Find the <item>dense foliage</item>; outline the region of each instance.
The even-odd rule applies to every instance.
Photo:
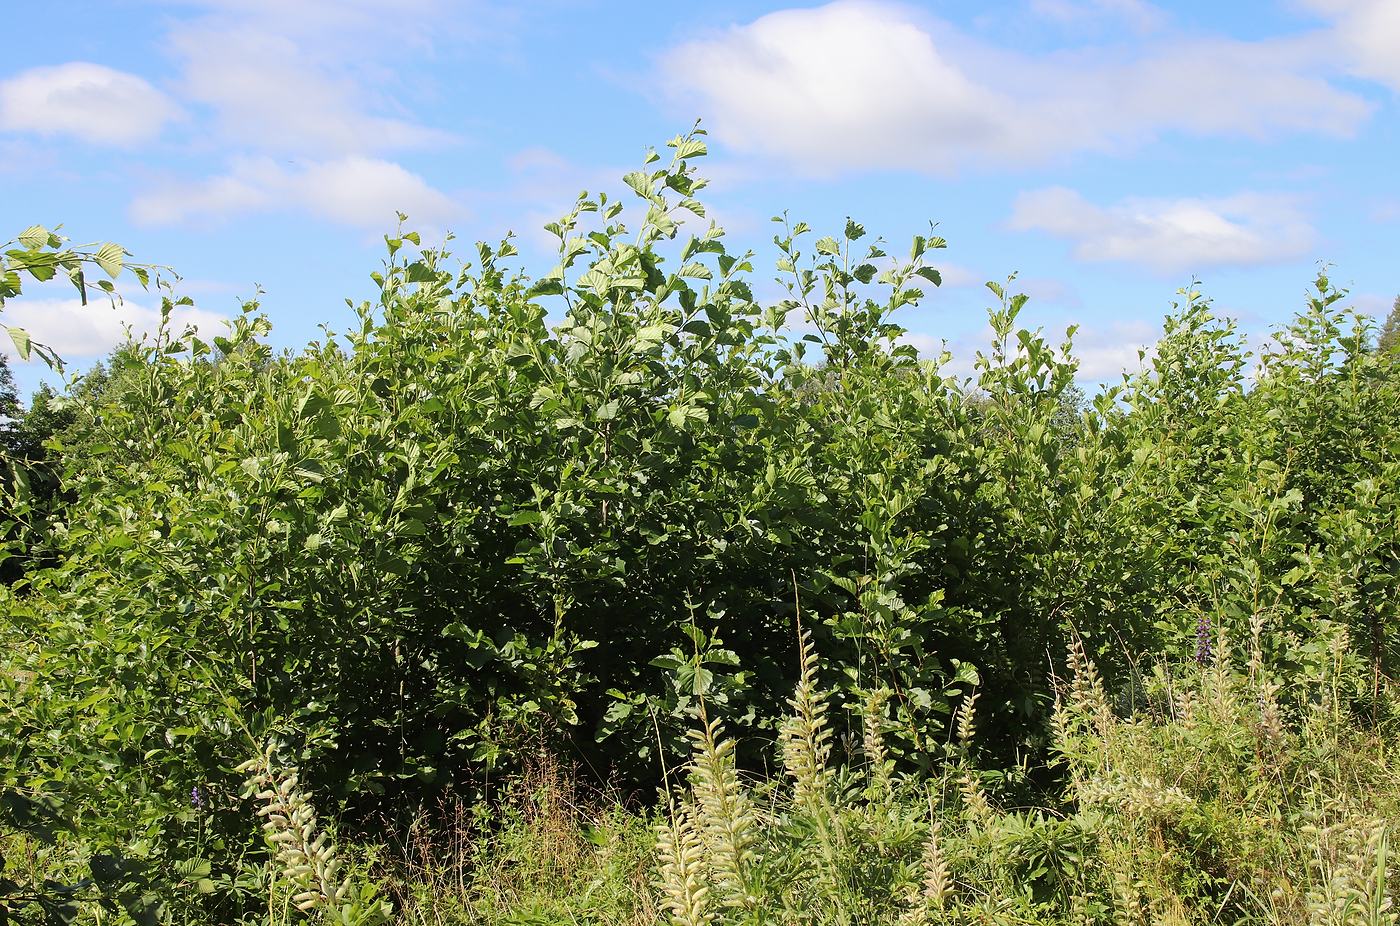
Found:
[[[1280,678],[1332,679],[1348,706],[1375,720],[1388,712],[1400,564],[1400,370],[1323,274],[1303,311],[1254,354],[1196,291],[1185,292],[1141,372],[1083,402],[1071,346],[1020,326],[1026,298],[991,283],[993,343],[966,380],[902,342],[895,314],[939,282],[931,236],[894,259],[854,221],[830,238],[781,219],[774,242],[786,298],[768,306],[754,300],[752,254],[731,252],[716,225],[698,232],[701,138],[690,134],[625,178],[634,202],[586,196],[556,224],[560,263],[538,279],[511,268],[512,244],[479,245],[468,268],[407,232],[390,238],[377,303],[360,305],[358,328],[287,354],[272,350],[254,304],[219,338],[166,329],[73,390],[45,450],[52,492],[13,480],[0,535],[24,574],[1,592],[0,741],[13,758],[0,773],[11,825],[53,839],[32,865],[81,873],[63,888],[141,919],[231,922],[265,902],[274,876],[252,834],[246,760],[264,756],[252,795],[289,819],[314,798],[348,833],[402,826],[436,800],[487,795],[494,777],[545,749],[643,795],[684,755],[698,708],[740,734],[739,768],[771,765],[800,667],[793,651],[799,610],[821,656],[819,686],[833,690],[832,737],[860,741],[862,713],[879,704],[882,747],[897,772],[939,777],[960,754],[947,735],[952,707],[977,686],[983,760],[1009,792],[1050,788],[1054,677],[1069,639],[1080,639],[1115,689],[1134,690],[1152,653],[1210,664],[1218,634],[1254,636],[1262,666]],[[1283,710],[1301,710],[1316,688],[1292,684],[1277,694]],[[277,764],[299,767],[299,784],[279,798]],[[1333,642],[1344,629],[1356,643],[1338,655]]]

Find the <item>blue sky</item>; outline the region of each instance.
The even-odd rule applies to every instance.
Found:
[[[985,336],[986,281],[1016,271],[1032,299],[1023,320],[1054,330],[1076,322],[1085,380],[1112,378],[1151,340],[1177,289],[1197,275],[1218,306],[1258,337],[1298,307],[1319,261],[1330,261],[1359,309],[1383,316],[1400,287],[1400,0],[1248,0],[1151,4],[1148,0],[959,0],[929,3],[668,3],[454,0],[88,0],[52,8],[26,3],[6,12],[7,50],[0,81],[0,238],[34,223],[59,224],[77,241],[118,240],[143,261],[175,267],[198,306],[187,318],[214,328],[260,285],[278,344],[295,346],[349,322],[345,300],[366,298],[397,208],[431,236],[448,229],[469,241],[517,231],[527,266],[538,274],[551,266],[538,226],[566,210],[580,189],[621,189],[620,175],[700,116],[711,134],[709,203],[736,242],[769,257],[769,216],[784,210],[828,233],[850,215],[896,244],[938,222],[946,285],[901,320],[921,349],[946,339],[965,364]],[[151,326],[155,301],[128,282],[125,306],[78,308],[63,289],[37,286],[5,311],[80,369],[112,346],[125,324]],[[20,384],[32,388],[43,368],[18,363]]]

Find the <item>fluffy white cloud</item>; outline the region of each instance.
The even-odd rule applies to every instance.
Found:
[[[169,225],[230,218],[242,214],[292,208],[304,210],[332,222],[375,230],[392,230],[398,212],[405,212],[420,226],[441,224],[462,216],[463,210],[455,201],[397,163],[359,156],[351,156],[327,161],[303,163],[291,169],[269,158],[246,158],[237,160],[228,174],[192,183],[175,183],[140,196],[131,205],[132,220],[144,225]]]
[[[1307,0],[1308,5],[1333,21],[1331,36],[1335,43],[1335,57],[1358,76],[1386,84],[1393,90],[1400,91],[1400,3],[1394,0]]]
[[[1014,149],[1031,141],[1005,117],[1013,101],[971,81],[901,9],[864,3],[842,2],[818,8],[776,12],[712,38],[674,48],[664,63],[670,79],[678,88],[698,95],[719,136],[739,149],[784,157],[812,170],[827,171],[850,167],[906,167],[947,170],[978,149]]]
[[[1040,163],[1082,150],[1117,150],[1168,132],[1266,137],[1286,130],[1348,135],[1370,113],[1369,103],[1316,75],[1327,50],[1314,39],[1258,41],[1184,40],[1154,46],[1131,57],[1107,51],[1028,56],[976,42],[952,26],[906,7],[868,0],[840,0],[818,8],[784,10],[670,50],[661,64],[675,94],[708,115],[719,138],[746,152],[775,157],[814,173],[883,167],[945,174],[969,167]]]
[[[395,163],[362,157],[351,157],[340,160],[313,165],[293,180],[293,185],[312,212],[331,221],[373,228],[392,229],[398,211],[408,214],[417,222],[435,224],[461,216],[461,209],[446,195],[430,186],[424,179]]]
[[[94,298],[85,306],[76,298],[44,298],[24,297],[7,303],[3,319],[6,324],[24,328],[35,341],[52,348],[67,361],[85,360],[104,355],[126,340],[128,328],[136,338],[156,332],[160,323],[160,310],[127,300],[114,307],[106,299]],[[190,306],[178,306],[172,312],[170,322],[171,329],[179,333],[188,325],[196,326],[206,337],[223,332],[226,318],[216,313]],[[17,361],[8,337],[0,336],[0,345],[12,362]],[[39,362],[35,356],[30,362]]]
[[[1247,192],[1215,199],[1128,199],[1107,207],[1093,204],[1071,189],[1055,187],[1021,194],[1015,202],[1010,227],[1020,231],[1039,230],[1072,242],[1074,257],[1086,261],[1112,261],[1140,264],[1165,273],[1191,272],[1210,267],[1254,265],[1291,260],[1305,255],[1314,244],[1316,234],[1291,199]]]
[[[28,69],[0,83],[0,129],[44,135],[68,135],[91,143],[127,146],[155,138],[166,123],[180,114],[176,106],[160,91],[140,77],[97,64],[72,61],[66,64]]]

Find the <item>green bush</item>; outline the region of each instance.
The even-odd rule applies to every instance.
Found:
[[[1080,639],[1115,691],[1133,696],[1148,652],[1209,663],[1217,632],[1258,637],[1262,663],[1289,678],[1333,678],[1349,711],[1383,719],[1395,646],[1400,393],[1394,355],[1374,351],[1369,327],[1322,275],[1307,308],[1256,356],[1194,290],[1172,314],[1145,369],[1083,402],[1069,331],[1062,346],[1020,325],[1026,297],[991,283],[993,342],[966,381],[905,345],[894,315],[939,281],[930,259],[943,240],[916,236],[906,259],[893,258],[854,221],[829,238],[781,218],[774,241],[787,297],[770,306],[754,301],[752,254],[730,252],[719,227],[701,229],[698,131],[624,178],[631,200],[585,196],[555,224],[560,263],[537,279],[513,269],[511,241],[477,247],[470,267],[405,231],[389,239],[378,302],[358,306],[359,327],[292,352],[274,352],[254,303],[219,338],[168,329],[118,354],[97,385],[69,396],[72,419],[46,447],[59,489],[42,507],[17,485],[0,529],[26,574],[0,592],[0,740],[15,760],[0,771],[11,826],[28,829],[39,812],[56,823],[53,865],[115,912],[233,922],[265,901],[269,873],[237,768],[272,739],[346,837],[407,828],[425,806],[447,796],[471,800],[540,747],[576,756],[599,776],[646,795],[691,748],[687,731],[699,704],[735,732],[735,775],[765,767],[798,676],[790,652],[798,601],[822,660],[808,687],[831,691],[831,737],[858,741],[874,702],[889,774],[940,777],[962,755],[947,745],[953,705],[978,688],[981,763],[998,789],[1030,799],[1053,785],[1051,720],[1066,641]],[[889,866],[920,839],[906,806],[888,831],[851,822],[852,866]],[[1013,823],[1071,853],[1083,834],[1050,816]],[[1336,660],[1322,628],[1346,628],[1355,644]],[[1297,708],[1304,685],[1279,692],[1282,708]],[[855,906],[854,918],[885,916],[884,907]]]

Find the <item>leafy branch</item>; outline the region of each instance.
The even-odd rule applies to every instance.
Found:
[[[66,275],[77,291],[83,305],[87,304],[89,287],[95,287],[107,296],[114,306],[121,300],[113,283],[124,270],[130,270],[144,289],[149,285],[151,266],[126,263],[130,253],[121,246],[110,242],[73,245],[55,229],[34,224],[4,244],[0,257],[0,312],[4,309],[6,300],[21,295],[25,275],[38,282],[49,282],[61,272]],[[63,361],[52,348],[34,341],[24,328],[0,324],[7,331],[21,359],[27,360],[31,354],[36,355],[52,368],[63,370]],[[91,280],[88,275],[88,266],[97,267],[108,278]]]

